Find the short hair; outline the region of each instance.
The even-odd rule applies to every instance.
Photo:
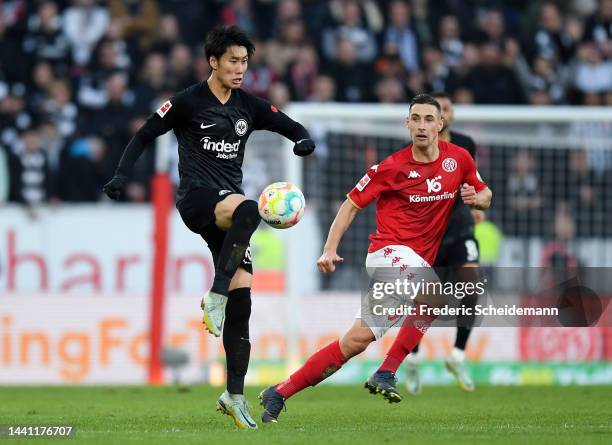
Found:
[[[204,47],[207,60],[214,56],[218,61],[226,51],[228,47],[233,46],[246,47],[248,56],[251,57],[255,50],[255,46],[244,31],[235,25],[231,26],[217,26],[210,31],[207,35]]]
[[[437,110],[439,115],[441,115],[441,107],[439,103],[434,99],[434,97],[428,94],[419,94],[414,96],[411,101],[409,107],[409,114],[414,104],[426,104],[433,105]]]

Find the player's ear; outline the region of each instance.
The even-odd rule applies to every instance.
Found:
[[[209,60],[209,64],[212,70],[217,70],[218,68],[218,61],[216,57],[215,56],[211,56]]]

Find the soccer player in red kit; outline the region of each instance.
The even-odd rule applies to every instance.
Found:
[[[323,253],[317,262],[319,270],[325,273],[334,272],[337,264],[344,260],[336,254],[341,238],[361,209],[376,200],[376,233],[371,235],[366,264],[369,273],[373,270],[392,271],[402,278],[406,272],[416,270],[427,280],[436,275],[431,267],[448,224],[455,200],[459,195],[465,203],[477,209],[487,209],[493,195],[477,173],[474,161],[466,150],[438,138],[443,122],[439,103],[429,95],[422,94],[414,97],[410,104],[407,122],[413,142],[371,168],[348,195],[331,226]],[[262,420],[266,423],[276,421],[286,399],[307,387],[314,386],[335,372],[349,359],[365,350],[370,343],[382,337],[388,329],[401,323],[401,327],[379,370],[365,383],[372,393],[381,393],[389,402],[399,402],[402,398],[395,388],[395,373],[402,361],[420,340],[436,317],[427,313],[428,303],[420,294],[415,301],[415,314],[406,316],[402,322],[399,317],[386,317],[387,325],[366,321],[363,305],[353,325],[340,340],[334,341],[311,356],[304,365],[286,380],[263,391],[260,397],[264,409]]]

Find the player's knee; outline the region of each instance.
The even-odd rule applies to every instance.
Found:
[[[226,327],[229,325],[239,326],[240,325],[246,325],[247,328],[251,313],[251,292],[250,288],[238,288],[229,292],[228,301],[226,308],[226,316],[225,323]]]
[[[347,359],[359,354],[365,350],[371,342],[372,338],[368,336],[353,334],[349,335],[345,335],[340,341],[340,349],[343,354]]]
[[[241,223],[250,228],[256,228],[260,222],[261,218],[259,214],[258,205],[256,201],[252,200],[245,200],[237,206],[233,214],[232,219],[233,223]]]

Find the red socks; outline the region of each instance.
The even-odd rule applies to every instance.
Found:
[[[413,349],[418,344],[425,333],[437,316],[427,314],[427,309],[431,307],[426,304],[417,302],[415,305],[416,310],[415,315],[408,315],[402,325],[395,339],[378,371],[389,371],[395,373],[405,358]]]
[[[337,371],[347,360],[343,355],[340,349],[339,341],[336,340],[315,353],[308,359],[306,363],[286,380],[276,385],[274,389],[286,399],[307,387],[316,385]]]

